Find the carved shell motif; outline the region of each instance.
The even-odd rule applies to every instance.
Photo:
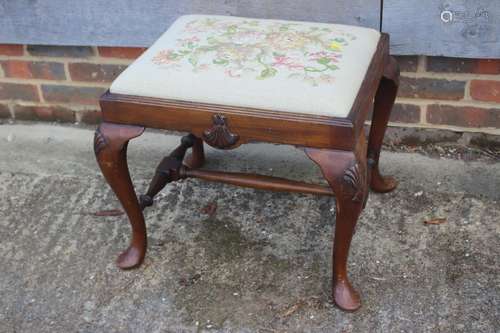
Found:
[[[216,113],[213,117],[213,126],[209,129],[205,130],[203,134],[203,140],[208,144],[213,147],[221,149],[226,149],[234,145],[239,139],[239,135],[231,133],[227,125],[227,121],[224,116]]]
[[[357,162],[355,164],[348,168],[344,173],[343,177],[344,181],[351,189],[351,191],[347,191],[352,201],[358,202],[362,202],[364,198],[364,189],[366,180],[366,176],[364,171],[363,171],[361,166]]]
[[[101,133],[100,128],[101,127],[98,127],[95,132],[94,141],[94,149],[95,155],[98,155],[103,148],[107,145],[107,141],[103,134]]]

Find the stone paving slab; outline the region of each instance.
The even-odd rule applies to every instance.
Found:
[[[114,264],[115,257],[128,244],[129,228],[125,216],[95,216],[96,211],[121,208],[99,173],[91,148],[92,130],[46,125],[0,125],[0,332],[352,332],[497,332],[499,327],[500,273],[498,254],[500,246],[500,164],[429,158],[418,154],[383,153],[383,169],[397,176],[401,183],[397,191],[384,195],[372,194],[359,222],[352,248],[350,275],[363,297],[363,308],[355,313],[344,313],[332,306],[330,297],[331,237],[334,222],[334,199],[309,195],[275,193],[192,180],[169,185],[145,214],[150,235],[146,263],[136,270],[120,271]],[[263,173],[315,182],[322,181],[318,169],[296,148],[254,143],[228,153],[208,149],[208,167]],[[138,189],[144,191],[155,165],[178,141],[178,136],[151,132],[131,143],[129,156],[133,177]],[[446,223],[426,226],[423,221],[436,217],[447,217]],[[206,207],[217,207],[212,215]]]

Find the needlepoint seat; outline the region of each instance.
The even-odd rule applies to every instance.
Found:
[[[254,20],[243,18],[216,16],[188,15],[180,18],[136,61],[123,72],[110,86],[111,93],[254,108],[277,111],[338,117],[347,117],[375,52],[381,33],[372,29],[342,25],[268,20]]]
[[[378,164],[382,142],[399,84],[399,70],[396,62],[389,54],[389,36],[374,30],[346,25],[201,15],[181,16],[157,41],[116,79],[100,100],[103,120],[95,135],[94,148],[99,165],[107,181],[124,207],[132,227],[132,238],[129,248],[118,257],[118,266],[125,269],[139,266],[145,257],[147,240],[143,209],[152,205],[154,196],[170,182],[190,177],[276,191],[301,192],[335,196],[337,210],[334,237],[333,266],[333,299],[341,309],[352,311],[360,307],[360,297],[348,280],[347,260],[350,243],[358,217],[366,203],[369,188],[379,192],[387,192],[396,188],[396,180],[380,175]],[[295,145],[319,166],[329,186],[318,185],[265,176],[204,170],[204,142],[218,149],[232,149],[246,143],[255,141]],[[142,134],[145,128],[157,128],[187,132],[179,146],[160,162],[146,193],[137,197],[128,171],[126,151],[129,140]],[[369,139],[365,138],[364,123],[371,108],[373,113]]]

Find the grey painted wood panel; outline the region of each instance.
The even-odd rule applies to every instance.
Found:
[[[391,33],[392,52],[396,54],[414,54],[441,55],[459,57],[500,58],[500,0],[421,0],[417,1],[395,0],[385,0],[383,11],[383,26],[382,30]]]
[[[152,0],[148,1],[126,0],[105,1],[99,0],[0,0],[0,43],[71,45],[141,46],[149,46],[179,15],[197,13],[231,15],[265,18],[274,18],[331,22],[360,25],[376,28],[380,26],[380,0],[310,0],[306,1],[292,0]]]

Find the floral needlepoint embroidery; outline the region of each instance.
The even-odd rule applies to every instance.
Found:
[[[339,64],[342,58],[342,52],[356,37],[352,34],[343,31],[339,28],[322,25],[311,25],[274,21],[238,20],[215,18],[198,18],[187,23],[174,48],[159,51],[152,59],[153,64],[170,69],[177,69],[188,66],[195,72],[199,72],[211,70],[220,70],[229,78],[239,78],[250,75],[259,80],[267,80],[277,76],[293,79],[300,79],[314,86],[333,83],[335,79],[335,71],[339,69]]]

